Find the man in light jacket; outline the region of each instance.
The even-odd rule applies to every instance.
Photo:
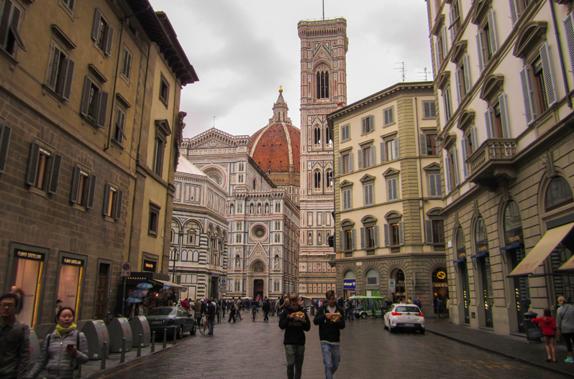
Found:
[[[574,363],[573,347],[574,341],[574,305],[566,303],[566,300],[564,296],[559,296],[557,300],[560,305],[557,312],[557,326],[559,335],[561,335],[566,343],[567,349],[567,356],[564,362],[570,364]]]

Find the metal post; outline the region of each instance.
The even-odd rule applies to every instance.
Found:
[[[155,333],[157,332],[153,331],[152,330],[151,337],[151,351],[152,353],[155,352],[155,341],[156,337]]]
[[[165,326],[163,329],[163,347],[161,348],[165,349],[167,344],[167,329]]]
[[[126,339],[127,338],[123,337],[122,338],[120,357],[120,363],[124,363],[125,361],[126,342]]]
[[[126,294],[126,286],[127,278],[125,277],[123,277],[122,294],[122,301],[121,312],[122,316],[125,316],[125,312]]]
[[[137,357],[140,357],[141,355],[141,349],[143,344],[142,339],[143,337],[141,333],[139,333],[138,336],[137,354]]]
[[[106,365],[107,353],[106,355],[107,349],[107,342],[103,342],[102,344],[101,355],[101,360],[100,369],[102,370],[106,369]]]

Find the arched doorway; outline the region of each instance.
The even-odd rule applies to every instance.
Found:
[[[458,226],[455,236],[456,255],[455,264],[457,268],[459,278],[458,283],[460,290],[460,297],[463,301],[459,302],[459,307],[462,307],[463,318],[465,324],[470,324],[470,293],[468,273],[466,257],[466,252],[464,240],[464,233],[461,226]]]
[[[260,260],[256,260],[251,266],[251,270],[253,279],[252,286],[252,295],[253,299],[262,298],[265,296],[265,282],[264,277],[265,271],[265,267],[264,263]]]
[[[489,328],[493,328],[493,294],[491,272],[487,233],[485,224],[483,218],[479,216],[475,222],[474,234],[475,250],[475,254],[472,258],[475,260],[478,271],[481,300],[480,305],[482,309],[482,317],[479,319],[484,326]]]
[[[525,256],[521,219],[518,206],[515,201],[509,201],[506,205],[503,212],[503,225],[504,241],[505,245],[503,249],[506,255],[506,259],[508,267],[508,272],[511,272],[522,260]],[[514,299],[513,305],[514,321],[516,324],[513,329],[523,333],[525,332],[523,314],[528,311],[530,304],[528,278],[524,276],[518,276],[510,278],[513,299]]]
[[[390,284],[389,288],[392,296],[393,302],[397,302],[402,301],[404,297],[406,302],[406,297],[405,276],[403,270],[399,269],[392,270]],[[394,289],[393,287],[394,284]]]
[[[448,297],[448,285],[447,274],[446,269],[441,267],[433,271],[432,276],[433,300],[433,309],[434,313],[440,316],[448,312],[446,305]]]

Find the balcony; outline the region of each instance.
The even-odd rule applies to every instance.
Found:
[[[466,160],[469,167],[470,181],[493,190],[497,188],[500,184],[514,180],[517,175],[513,166],[513,159],[516,154],[516,149],[517,145],[515,139],[488,139]]]

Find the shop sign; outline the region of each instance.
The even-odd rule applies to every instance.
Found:
[[[121,267],[121,277],[129,277],[131,274],[131,268],[129,262],[124,262]]]
[[[446,272],[442,270],[437,270],[435,274],[435,280],[439,281],[443,281],[446,280]]]
[[[143,263],[143,271],[153,272],[157,272],[156,271],[157,262],[148,260],[144,260]]]
[[[344,279],[344,284],[343,288],[346,290],[355,290],[356,288],[356,280],[354,279]]]
[[[16,257],[24,259],[27,259],[39,261],[43,261],[44,259],[44,255],[42,254],[31,252],[19,250],[16,250],[16,254],[15,252]]]
[[[62,257],[62,264],[69,265],[78,266],[82,267],[84,263],[83,260],[67,257]]]

